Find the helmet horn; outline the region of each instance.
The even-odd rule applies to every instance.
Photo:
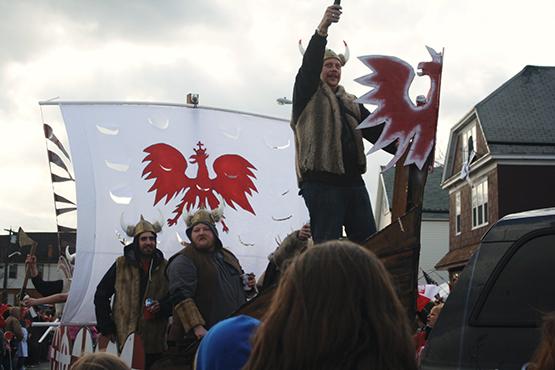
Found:
[[[350,57],[350,51],[347,43],[343,40],[344,46],[345,46],[345,50],[343,55],[344,59],[344,63],[342,64],[346,64],[348,61]]]
[[[302,56],[303,55],[304,57],[305,50],[302,44],[302,39],[299,39],[298,46],[299,50]]]

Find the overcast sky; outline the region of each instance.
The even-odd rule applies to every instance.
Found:
[[[300,63],[297,41],[301,37],[307,42],[320,20],[328,1],[314,0],[269,0],[91,1],[59,0],[16,1],[0,0],[0,121],[4,138],[0,158],[0,228],[21,226],[28,231],[55,231],[55,218],[39,101],[59,96],[61,100],[132,100],[181,103],[188,92],[198,92],[203,105],[289,118],[290,106],[276,105],[276,97],[291,96],[294,77]],[[419,61],[430,60],[424,45],[445,50],[438,137],[440,153],[445,153],[450,128],[478,102],[527,65],[555,65],[555,49],[552,42],[555,2],[546,0],[515,1],[439,0],[401,1],[343,0],[343,15],[339,24],[331,26],[328,46],[342,52],[342,39],[350,44],[352,58],[343,71],[343,84],[350,92],[361,96],[367,89],[352,80],[369,72],[355,57],[370,54],[395,55],[415,66]],[[372,163],[369,184],[375,198],[378,165],[387,163],[385,156],[369,157]],[[426,82],[418,82],[411,90],[413,96],[427,93]]]

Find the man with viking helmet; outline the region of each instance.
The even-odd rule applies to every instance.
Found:
[[[210,327],[227,317],[246,302],[247,296],[243,283],[243,270],[237,258],[228,249],[224,248],[218,236],[218,232],[215,225],[222,217],[221,209],[211,211],[201,208],[195,214],[186,216],[187,234],[191,244],[183,243],[186,247],[170,258],[167,269],[167,274],[170,285],[170,295],[174,307],[172,327],[170,331],[169,340],[179,348],[185,346],[195,340],[202,338]],[[255,281],[254,275],[248,274],[246,280],[249,290],[254,289]]]
[[[296,78],[294,88],[291,126],[294,132],[296,153],[296,169],[300,192],[304,199],[309,212],[312,235],[315,243],[341,238],[343,226],[349,239],[359,243],[366,241],[376,230],[371,204],[362,176],[366,169],[366,160],[362,137],[374,143],[381,133],[382,127],[357,130],[358,124],[368,116],[369,112],[360,104],[355,102],[356,97],[350,94],[339,84],[342,68],[348,60],[348,48],[343,56],[326,48],[328,29],[332,23],[338,23],[341,13],[341,6],[333,5],[328,7],[316,31],[312,37],[305,51],[300,47],[304,57]]]
[[[129,334],[134,333],[141,335],[146,356],[145,360],[146,370],[158,359],[166,348],[166,331],[171,307],[168,296],[168,283],[165,273],[167,263],[161,251],[156,248],[157,233],[161,231],[161,224],[157,222],[153,224],[147,221],[141,216],[140,221],[134,226],[128,226],[125,231],[129,236],[134,238],[132,243],[124,247],[124,255],[117,258],[98,285],[94,299],[97,327],[101,334],[98,340],[99,348],[105,348],[109,340],[117,342],[120,351]],[[113,308],[111,308],[111,296],[114,296]]]

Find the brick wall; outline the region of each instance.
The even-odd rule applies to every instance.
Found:
[[[512,213],[542,208],[555,207],[555,166],[515,166],[499,165],[499,196],[500,212],[502,216]]]
[[[449,201],[450,211],[449,250],[464,247],[478,243],[483,235],[489,228],[489,226],[497,221],[499,213],[497,190],[498,186],[498,177],[497,170],[495,168],[486,175],[488,179],[488,224],[472,230],[472,214],[471,191],[471,186],[467,183],[459,190],[461,194],[461,234],[455,235],[456,220],[455,209],[455,199],[456,193],[451,193]]]

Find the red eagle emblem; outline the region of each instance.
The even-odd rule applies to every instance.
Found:
[[[231,208],[236,209],[236,205],[249,212],[255,214],[247,196],[258,191],[252,180],[257,178],[252,170],[257,170],[252,164],[240,155],[232,154],[227,154],[217,157],[213,164],[215,178],[210,178],[206,162],[209,156],[203,147],[204,145],[199,141],[193,155],[189,156],[189,162],[198,166],[196,178],[191,178],[186,175],[187,161],[180,151],[170,145],[161,143],[152,145],[144,149],[144,152],[149,154],[142,160],[147,163],[142,175],[147,180],[154,179],[154,183],[148,192],[155,191],[154,206],[165,197],[165,205],[178,194],[184,191],[183,198],[173,212],[175,217],[167,220],[169,226],[176,224],[184,209],[188,211],[196,207],[215,209],[221,204],[216,195],[217,193]],[[224,231],[228,230],[224,223]]]
[[[428,47],[428,49],[433,61],[423,62],[418,65],[418,76],[429,76],[431,84],[427,96],[417,99],[417,104],[413,103],[409,96],[409,89],[415,76],[413,68],[406,62],[396,57],[371,55],[358,58],[374,72],[359,78],[355,81],[374,88],[358,99],[359,103],[378,105],[377,108],[357,128],[363,128],[377,126],[385,123],[382,133],[368,154],[383,148],[396,141],[398,142],[398,148],[394,157],[388,164],[387,168],[391,167],[405,152],[410,144],[410,150],[405,161],[404,166],[413,163],[422,169],[434,146],[439,106],[439,97],[443,55]]]

